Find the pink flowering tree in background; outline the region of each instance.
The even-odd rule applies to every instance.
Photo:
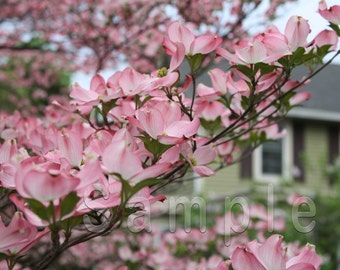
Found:
[[[142,43],[149,44],[147,37],[154,38],[152,28],[140,28],[130,15],[137,14],[148,26],[148,19],[163,31],[157,33],[151,52],[158,52],[149,57],[162,60],[157,48],[163,47],[169,58],[168,63],[157,69],[142,63],[151,71],[142,73],[137,68],[127,67],[114,73],[106,80],[99,74],[94,75],[88,90],[75,83],[70,92],[71,101],[56,99],[45,108],[43,117],[23,116],[18,112],[0,114],[0,178],[1,190],[0,257],[9,269],[21,268],[47,269],[66,251],[125,226],[126,219],[143,211],[149,211],[153,203],[166,200],[161,188],[182,179],[186,175],[210,176],[218,169],[239,161],[244,148],[255,148],[264,142],[285,136],[279,129],[278,122],[294,107],[310,98],[310,94],[300,89],[311,78],[340,53],[337,49],[339,31],[339,5],[328,8],[323,1],[319,6],[319,13],[330,22],[331,28],[311,37],[308,21],[298,16],[290,18],[283,33],[273,26],[255,36],[246,38],[239,27],[241,21],[227,23],[234,36],[218,32],[198,34],[196,30],[203,26],[207,29],[220,30],[212,16],[199,12],[197,18],[187,15],[188,7],[177,4],[183,18],[191,17],[192,23],[171,22],[143,1],[134,1],[134,6],[119,2],[108,10],[104,4],[96,3],[102,12],[115,12],[121,17],[109,19],[118,27],[122,21],[129,27],[120,29],[126,37],[106,27],[102,20],[105,14],[78,3],[77,8],[68,9],[74,1],[59,2],[48,8],[52,2],[37,2],[29,9],[14,0],[1,10],[11,15],[11,7],[17,14],[15,18],[25,21],[31,13],[43,19],[45,14],[48,21],[34,21],[34,26],[45,35],[43,39],[53,53],[69,52],[63,56],[71,57],[86,44],[93,46],[93,53],[97,55],[95,69],[102,70],[106,58],[118,59],[130,49],[135,52],[134,45],[143,50],[147,49]],[[275,235],[255,241],[238,242],[226,259],[232,262],[219,261],[216,269],[318,269],[321,260],[310,245],[289,256],[285,253],[281,235]],[[207,71],[212,81],[209,85],[197,84],[197,77],[201,67],[205,67],[216,57],[229,63],[223,70],[215,68]],[[306,64],[312,72],[297,80],[291,80],[293,69]],[[240,20],[244,16],[242,4],[236,1],[231,12]],[[83,18],[90,28],[77,28],[74,18]],[[90,58],[73,60],[76,64],[91,67]],[[14,47],[16,35],[23,34],[19,28],[10,33]],[[142,55],[136,50],[137,57],[132,53],[127,59],[131,64]],[[188,74],[178,71],[185,61],[189,64]],[[323,58],[335,50],[335,56],[324,64]],[[221,8],[221,2],[213,3],[208,12]],[[188,5],[200,11],[200,2],[192,1]],[[60,33],[53,32],[44,27],[59,28]],[[11,51],[11,44],[3,44],[7,51]],[[78,34],[84,33],[87,38],[82,41]],[[62,10],[70,16],[60,16]],[[53,21],[53,17],[59,17],[60,21]],[[77,42],[72,43],[75,34]],[[257,2],[251,2],[256,7]]]
[[[184,1],[168,0],[148,1],[144,0],[122,1],[93,0],[71,1],[67,0],[57,1],[42,1],[38,0],[26,1],[7,0],[0,3],[0,52],[1,56],[0,71],[1,107],[9,111],[20,109],[24,114],[43,113],[45,105],[55,99],[55,95],[65,94],[72,73],[79,71],[94,73],[109,68],[119,68],[123,64],[131,64],[137,71],[148,72],[166,65],[169,58],[165,56],[162,45],[163,37],[170,23],[178,20],[190,24],[190,28],[197,33],[204,33],[221,36],[222,40],[226,47],[248,35],[248,30],[243,27],[243,23],[256,12],[263,14],[263,19],[255,18],[258,25],[268,22],[270,18],[275,18],[277,7],[288,1],[272,1],[266,10],[259,8],[262,1],[227,1],[223,0],[205,1]],[[212,57],[205,57],[205,65],[212,61]]]

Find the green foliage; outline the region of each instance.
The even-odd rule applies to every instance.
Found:
[[[204,55],[202,54],[196,54],[194,55],[186,55],[186,58],[189,64],[191,71],[192,74],[196,74],[196,72],[201,65],[202,62],[204,58]]]
[[[31,38],[29,41],[22,41],[18,42],[17,47],[19,49],[39,49],[37,50],[44,49],[48,49],[49,45],[48,42],[37,35],[36,35],[32,37]]]
[[[200,119],[200,122],[203,127],[207,130],[213,134],[214,132],[219,130],[220,128],[221,130],[221,117],[218,117],[214,120],[207,120],[203,118]]]
[[[45,41],[38,37],[33,37],[30,41],[17,44],[19,51],[23,49],[29,49],[34,52],[30,55],[20,55],[20,53],[14,56],[1,56],[0,72],[2,76],[0,80],[0,105],[1,109],[11,112],[15,110],[30,110],[30,105],[34,108],[33,112],[43,113],[44,107],[49,104],[48,98],[53,95],[64,95],[69,87],[71,82],[71,74],[68,70],[67,66],[60,67],[58,59],[54,61],[44,60],[43,53],[48,54],[49,46]],[[37,91],[44,93],[36,95]]]
[[[174,145],[165,145],[159,142],[158,140],[154,139],[146,134],[144,135],[146,136],[141,136],[139,137],[144,143],[145,148],[153,154],[153,162],[155,162],[160,158],[162,154],[173,146]]]
[[[332,23],[331,22],[329,26],[336,32],[339,37],[340,37],[340,29],[339,25]]]
[[[332,269],[336,269],[340,262],[340,257],[339,259],[338,254],[340,247],[340,211],[339,213],[340,198],[337,196],[333,197],[317,196],[314,201],[316,205],[317,209],[316,221],[316,225],[313,231],[313,236],[312,236],[318,252],[325,255],[327,259],[326,264],[320,269],[325,270]]]
[[[28,204],[30,209],[39,217],[43,220],[48,221],[50,221],[50,219],[53,215],[54,209],[53,211],[53,206],[52,208],[50,203],[49,206],[45,206],[44,204],[37,200],[28,198],[26,201]]]
[[[80,199],[77,195],[76,192],[72,192],[69,194],[62,200],[60,205],[61,209],[61,214],[60,212],[61,217],[63,217],[72,212],[74,209],[76,205]]]

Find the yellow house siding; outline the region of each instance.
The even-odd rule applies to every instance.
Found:
[[[319,192],[327,191],[328,187],[327,182],[323,173],[323,164],[328,156],[328,143],[327,124],[323,123],[313,122],[305,121],[304,140],[304,153],[302,157],[305,169],[305,182],[301,184],[295,183],[295,188],[309,189]],[[209,196],[220,196],[224,194],[228,195],[238,193],[249,190],[256,182],[254,180],[250,181],[240,179],[240,164],[235,164],[217,172],[214,176],[202,180],[202,185],[201,192]],[[294,179],[285,179],[289,182],[294,183]],[[288,153],[292,154],[292,148]],[[292,147],[292,145],[287,145],[288,147]],[[294,158],[291,155],[291,160]]]
[[[234,164],[223,169],[219,171],[213,176],[202,180],[202,192],[207,195],[211,197],[217,196],[234,194],[245,190],[249,187],[248,182],[244,180],[240,180],[240,164]]]
[[[305,168],[305,183],[308,188],[314,189],[320,191],[326,187],[326,181],[322,171],[323,167],[322,162],[327,160],[328,151],[327,148],[327,130],[324,124],[313,123],[306,125],[305,136],[305,152],[304,156]]]

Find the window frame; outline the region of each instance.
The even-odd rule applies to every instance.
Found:
[[[254,178],[257,182],[266,183],[278,183],[281,181],[291,181],[292,177],[293,159],[293,147],[292,128],[291,123],[285,122],[283,125],[286,131],[286,135],[282,139],[282,174],[268,173],[264,173],[262,169],[263,169],[263,145],[259,146],[258,148],[254,150],[254,155],[252,167],[253,167],[253,174]]]

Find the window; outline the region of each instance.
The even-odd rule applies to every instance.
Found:
[[[268,174],[283,175],[283,170],[282,172],[283,167],[282,160],[283,160],[282,153],[283,155],[282,143],[282,139],[279,139],[281,140],[266,142],[268,143],[263,144],[262,149],[262,173],[264,174]]]
[[[253,175],[256,180],[262,182],[277,182],[281,180],[290,179],[291,177],[292,159],[291,128],[288,122],[285,126],[287,133],[285,137],[276,141],[270,141],[265,143],[258,148],[254,151],[253,166]]]

